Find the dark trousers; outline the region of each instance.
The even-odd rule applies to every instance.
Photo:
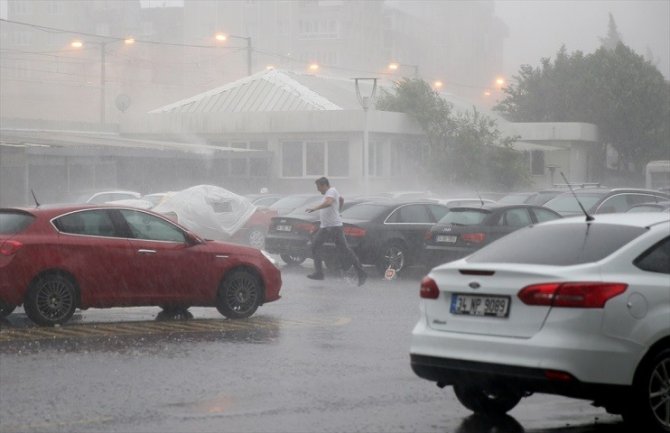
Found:
[[[335,227],[324,227],[320,228],[314,237],[312,244],[312,256],[314,263],[315,271],[318,273],[323,273],[322,261],[323,263],[322,252],[323,244],[327,241],[333,241],[335,244],[337,257],[344,257],[348,258],[360,275],[363,271],[363,269],[358,258],[348,245],[348,244],[344,235],[342,226],[337,226]]]

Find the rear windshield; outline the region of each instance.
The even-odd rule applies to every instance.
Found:
[[[22,231],[31,224],[34,219],[34,216],[22,212],[6,211],[0,211],[0,234],[15,234]]]
[[[562,194],[550,200],[544,204],[544,206],[560,213],[581,213],[581,209],[578,202],[572,194]],[[576,194],[585,209],[588,210],[592,208],[600,199],[605,194]]]
[[[645,228],[611,224],[588,224],[584,223],[578,224],[536,225],[516,231],[483,248],[469,257],[467,261],[471,263],[516,263],[546,265],[565,266],[594,262],[603,259],[624,245],[645,232]]]
[[[439,220],[440,224],[472,225],[480,224],[490,212],[480,209],[479,210],[473,209],[451,209],[444,217]]]
[[[370,220],[375,218],[381,214],[388,207],[386,206],[368,203],[363,203],[351,207],[345,210],[341,214],[342,218],[353,219],[366,220]]]
[[[305,196],[291,196],[289,197],[284,197],[270,205],[270,209],[275,209],[294,208],[302,205],[308,201],[318,201],[318,198],[314,197],[312,198]]]

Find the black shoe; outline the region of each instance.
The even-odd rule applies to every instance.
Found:
[[[362,286],[365,282],[366,281],[368,276],[367,275],[364,271],[360,271],[358,275],[358,286]]]
[[[317,272],[307,275],[307,278],[315,280],[324,280],[324,274],[322,273]]]

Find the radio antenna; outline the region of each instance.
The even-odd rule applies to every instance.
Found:
[[[586,221],[593,221],[594,217],[588,214],[584,207],[578,198],[571,185],[567,179],[562,171],[560,173],[577,202],[582,211],[586,217]]]

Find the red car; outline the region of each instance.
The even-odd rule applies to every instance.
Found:
[[[184,310],[191,306],[215,306],[223,316],[234,319],[250,317],[260,305],[280,299],[281,274],[273,259],[265,253],[255,248],[215,241],[206,241],[163,216],[150,211],[121,206],[68,205],[48,207],[0,209],[0,317],[5,317],[22,304],[29,318],[39,325],[53,325],[66,322],[77,309],[140,306],[159,306],[168,311]]]

